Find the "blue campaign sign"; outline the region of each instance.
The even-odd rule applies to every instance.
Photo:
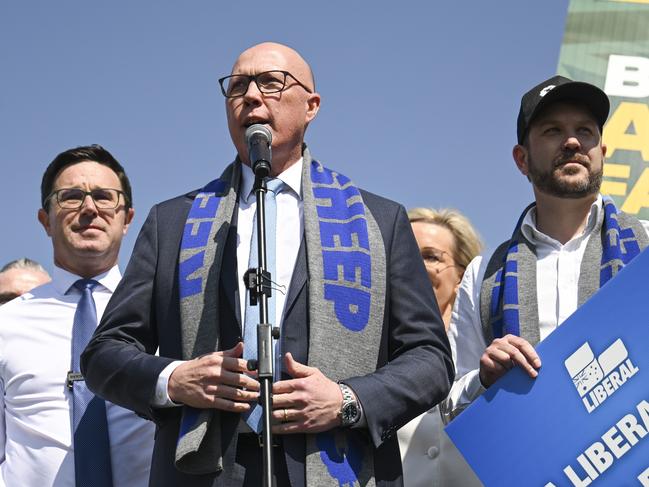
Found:
[[[446,431],[482,481],[487,486],[556,486],[649,486],[649,252],[645,250],[536,348],[543,364],[537,379],[530,378],[517,366],[490,388],[447,427]]]

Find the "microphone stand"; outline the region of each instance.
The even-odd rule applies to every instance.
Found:
[[[250,295],[250,306],[258,305],[260,322],[257,326],[257,360],[248,360],[248,370],[258,370],[258,379],[260,383],[260,401],[263,413],[262,418],[262,430],[260,437],[263,449],[263,468],[264,476],[263,487],[273,487],[273,443],[271,427],[272,403],[272,392],[274,359],[272,339],[279,339],[279,327],[274,327],[269,323],[268,310],[268,299],[271,295],[271,276],[267,269],[266,246],[265,197],[267,190],[265,178],[270,174],[270,166],[266,161],[262,161],[253,168],[255,173],[255,182],[253,188],[256,196],[257,210],[257,227],[258,267],[247,270],[244,276],[245,283]],[[276,238],[273,234],[270,238]]]

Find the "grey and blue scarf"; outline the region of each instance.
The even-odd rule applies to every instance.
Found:
[[[303,208],[309,282],[309,365],[318,368],[330,379],[336,381],[373,372],[378,357],[385,302],[386,262],[384,244],[376,221],[364,203],[360,191],[347,177],[330,170],[311,158],[305,147],[302,180]],[[196,196],[186,222],[180,251],[179,266],[182,350],[184,360],[219,350],[218,295],[219,277],[226,239],[235,214],[241,175],[241,163],[236,161],[227,167],[220,178],[207,184]],[[355,485],[374,486],[373,452],[369,443],[355,430],[338,429],[307,436],[306,485]],[[189,474],[220,472],[223,468],[220,434],[220,415],[218,410],[200,410],[184,406],[176,455],[176,467]]]
[[[502,244],[493,254],[487,266],[481,290],[480,305],[483,330],[487,343],[496,338],[511,334],[524,337],[534,345],[540,340],[538,321],[538,305],[536,287],[536,258],[534,245],[523,236],[521,227],[524,217],[535,204],[531,204],[522,214],[510,240]],[[611,198],[603,198],[603,216],[601,212],[586,247],[580,270],[578,304],[580,306],[646,247],[649,241],[642,225],[635,217],[618,211]],[[602,238],[594,238],[599,234]]]

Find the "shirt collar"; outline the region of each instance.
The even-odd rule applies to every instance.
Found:
[[[55,265],[53,273],[53,284],[57,292],[63,295],[67,294],[75,282],[82,278]],[[114,292],[121,278],[121,273],[118,266],[116,265],[107,271],[92,278],[99,282],[101,286],[110,292]]]
[[[533,206],[526,214],[521,225],[521,231],[526,239],[533,243],[541,241],[552,242],[556,242],[556,240],[539,231],[536,225],[536,218],[537,214],[536,210],[536,206]],[[596,225],[603,208],[602,198],[601,194],[598,194],[597,198],[590,207],[587,224],[582,233],[582,234],[574,238],[582,238],[586,235],[590,234]]]
[[[302,179],[302,174],[303,158],[301,158],[296,162],[283,172],[276,177],[283,181],[298,197],[298,199],[302,199],[301,187]],[[248,165],[242,164],[242,176],[240,197],[247,203],[253,203],[251,197],[254,197],[253,187],[255,178],[254,174]]]

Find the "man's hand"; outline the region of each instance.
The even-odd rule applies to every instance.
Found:
[[[243,343],[239,342],[233,349],[207,354],[186,362],[177,367],[171,374],[168,384],[168,393],[171,400],[175,402],[198,408],[213,408],[236,412],[247,412],[251,407],[250,403],[258,400],[259,382],[245,374],[250,374],[246,367],[247,361],[240,358],[243,351]]]
[[[319,369],[304,365],[294,360],[291,354],[287,353],[285,357],[285,362],[289,373],[294,379],[276,382],[273,386],[273,419],[277,422],[272,428],[273,433],[278,434],[301,433],[316,433],[328,430],[341,425],[340,411],[343,398],[338,384],[325,377]]]
[[[502,338],[495,339],[486,349],[480,360],[480,368],[479,375],[481,383],[485,388],[489,387],[514,366],[517,365],[524,369],[530,377],[535,378],[538,374],[537,369],[541,367],[541,361],[531,344],[523,338],[513,335],[507,335]]]

